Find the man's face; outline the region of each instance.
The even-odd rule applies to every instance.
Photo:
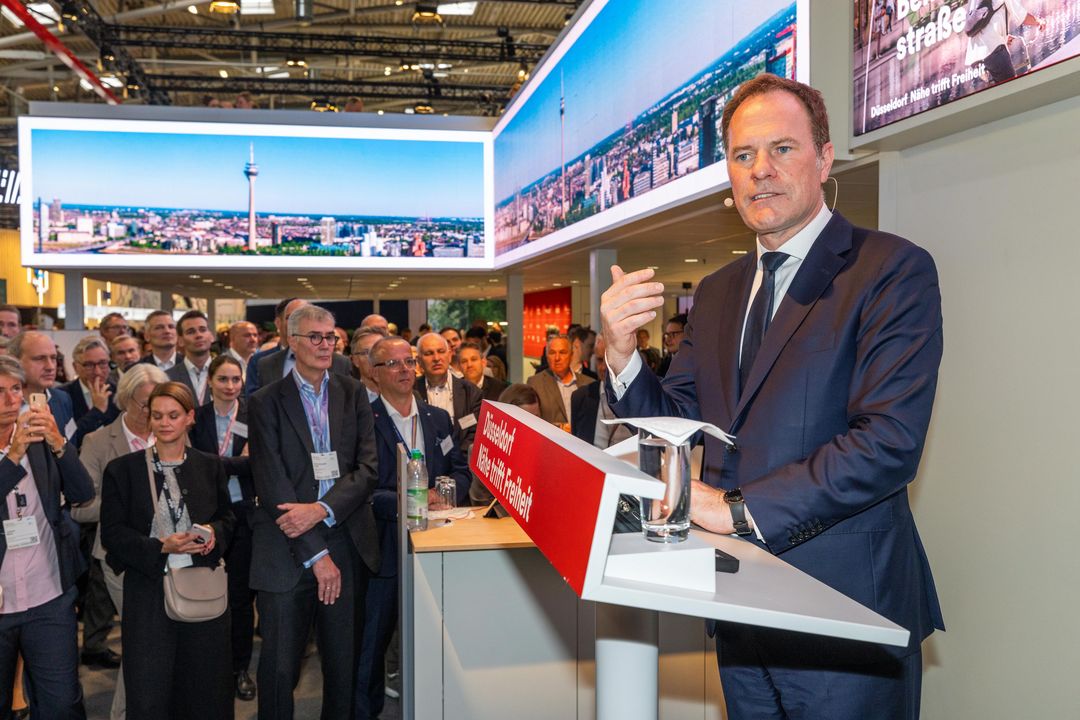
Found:
[[[575,357],[584,365],[588,364],[590,358],[593,354],[597,336],[591,333],[586,340],[582,341],[576,339],[572,342]]]
[[[450,353],[452,354],[456,353],[462,342],[460,335],[456,330],[449,329],[442,332],[441,335],[446,339],[450,346]]]
[[[297,335],[289,336],[289,344],[295,354],[297,364],[305,367],[311,371],[320,371],[328,369],[331,365],[334,345],[336,337],[332,320],[319,321],[308,319],[300,323]],[[315,344],[310,340],[315,337]]]
[[[460,369],[466,379],[475,384],[479,384],[481,378],[487,363],[479,351],[470,347],[463,349],[459,352],[459,357]]]
[[[205,319],[195,317],[185,320],[180,329],[180,346],[187,357],[202,357],[209,353],[214,337]]]
[[[450,352],[446,344],[437,337],[429,335],[421,338],[418,349],[420,362],[423,373],[428,380],[434,380],[440,384],[446,377],[449,366]]]
[[[569,370],[571,355],[570,342],[566,339],[557,337],[549,341],[546,355],[549,367],[556,376],[561,378],[566,375]]]
[[[38,334],[27,336],[22,345],[22,355],[20,360],[27,378],[26,386],[36,393],[52,387],[56,381],[57,359],[57,352],[55,344],[50,337]]]
[[[669,322],[665,327],[663,338],[664,347],[667,352],[672,354],[676,353],[684,333],[683,326],[678,323]]]
[[[832,143],[824,145],[820,158],[815,150],[809,114],[801,102],[792,93],[774,91],[747,99],[735,112],[728,129],[728,167],[734,202],[745,224],[756,233],[764,246],[773,251],[793,236],[815,216],[823,203],[821,186],[829,175],[833,158]]]
[[[649,347],[650,336],[648,331],[644,329],[639,329],[637,332],[637,348],[643,350]]]
[[[176,325],[172,318],[166,315],[160,315],[152,318],[147,325],[147,334],[152,347],[162,350],[175,347],[177,342],[177,336]]]
[[[602,380],[606,380],[607,368],[605,354],[605,347],[602,340],[598,340],[595,345],[593,359],[594,357],[594,364],[598,377]]]
[[[83,353],[80,361],[73,363],[76,374],[83,384],[90,388],[94,386],[95,381],[106,381],[110,370],[108,353],[103,348],[93,347]]]
[[[16,378],[0,374],[0,426],[9,427],[16,422],[23,402],[23,387],[21,382]]]
[[[384,331],[388,331],[389,324],[386,318],[380,315],[370,315],[365,317],[361,324],[362,327],[371,327],[378,328]]]
[[[356,342],[351,357],[352,362],[359,372],[362,378],[366,381],[376,382],[373,374],[370,353],[371,348],[382,338],[378,335],[372,334],[361,336]]]
[[[240,355],[245,358],[254,353],[259,344],[259,338],[257,329],[255,325],[251,323],[244,322],[233,326],[230,331],[230,346]]]
[[[286,305],[280,320],[275,319],[278,331],[280,337],[285,338],[288,332],[288,319],[295,310],[306,304],[306,301],[302,299],[296,299]]]
[[[375,364],[380,366],[374,368],[374,375],[380,391],[393,399],[403,398],[412,393],[416,378],[414,368],[408,365],[412,360],[412,351],[410,345],[405,342],[393,342],[382,346],[377,357],[373,358]],[[392,361],[393,367],[384,364]]]
[[[115,342],[112,346],[112,359],[118,368],[125,370],[131,365],[138,361],[140,357],[139,344],[135,338],[129,336]]]
[[[0,311],[0,335],[11,338],[18,334],[21,326],[20,321],[20,316],[16,313],[8,311]]]
[[[122,318],[113,317],[100,327],[100,334],[107,344],[112,342],[117,337],[130,334],[128,325],[126,320]]]

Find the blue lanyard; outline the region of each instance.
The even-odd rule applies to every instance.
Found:
[[[409,453],[415,448],[417,437],[417,427],[418,415],[412,415],[412,441],[411,445],[405,441],[395,422],[391,420],[394,431],[398,439],[406,448]]]

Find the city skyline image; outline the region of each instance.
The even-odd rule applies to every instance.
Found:
[[[724,104],[741,82],[763,71],[795,78],[797,4],[791,0],[686,0],[679,13],[665,12],[664,4],[638,0],[610,0],[532,93],[497,131],[495,142],[495,253],[502,254],[724,159],[717,131]]]
[[[35,251],[43,253],[135,253],[234,254],[387,257],[484,257],[484,143],[429,140],[228,135],[33,129],[32,154]]]

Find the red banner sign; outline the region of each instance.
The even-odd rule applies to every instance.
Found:
[[[552,565],[577,594],[581,595],[590,553],[605,474],[575,454],[574,444],[581,441],[523,410],[514,406],[484,401],[482,406],[469,466],[524,530]]]

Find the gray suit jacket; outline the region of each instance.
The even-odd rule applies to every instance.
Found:
[[[320,500],[311,457],[314,447],[299,391],[293,378],[286,378],[267,385],[250,397],[248,406],[250,457],[256,493],[259,500],[253,519],[253,546],[250,584],[253,589],[279,593],[291,590],[301,578],[304,563],[327,548],[327,526],[322,521],[298,538],[288,539],[276,524],[281,503],[312,503]],[[331,447],[337,454],[340,476],[321,500],[331,508],[338,526],[345,526],[357,552],[373,573],[379,569],[379,550],[371,498],[377,484],[375,435],[373,417],[366,391],[358,380],[331,373],[327,390]]]
[[[258,360],[257,374],[260,389],[283,378],[284,366],[289,350],[287,350],[272,353]],[[338,353],[333,353],[330,373],[352,377],[352,365],[346,357]]]
[[[81,523],[99,523],[100,515],[102,482],[106,466],[114,459],[131,453],[122,425],[122,414],[115,421],[91,433],[84,438],[80,451],[79,457],[93,484],[95,495],[93,501],[80,507],[72,507],[71,514],[73,519]],[[100,541],[100,525],[97,530],[92,552],[92,556],[100,560],[105,560],[105,551]]]
[[[546,369],[529,377],[527,384],[533,388],[539,395],[541,415],[544,420],[556,424],[568,424],[571,419],[567,416],[566,409],[559,387],[559,382],[550,369]],[[595,381],[591,378],[581,374],[576,375],[577,387],[581,388]]]

